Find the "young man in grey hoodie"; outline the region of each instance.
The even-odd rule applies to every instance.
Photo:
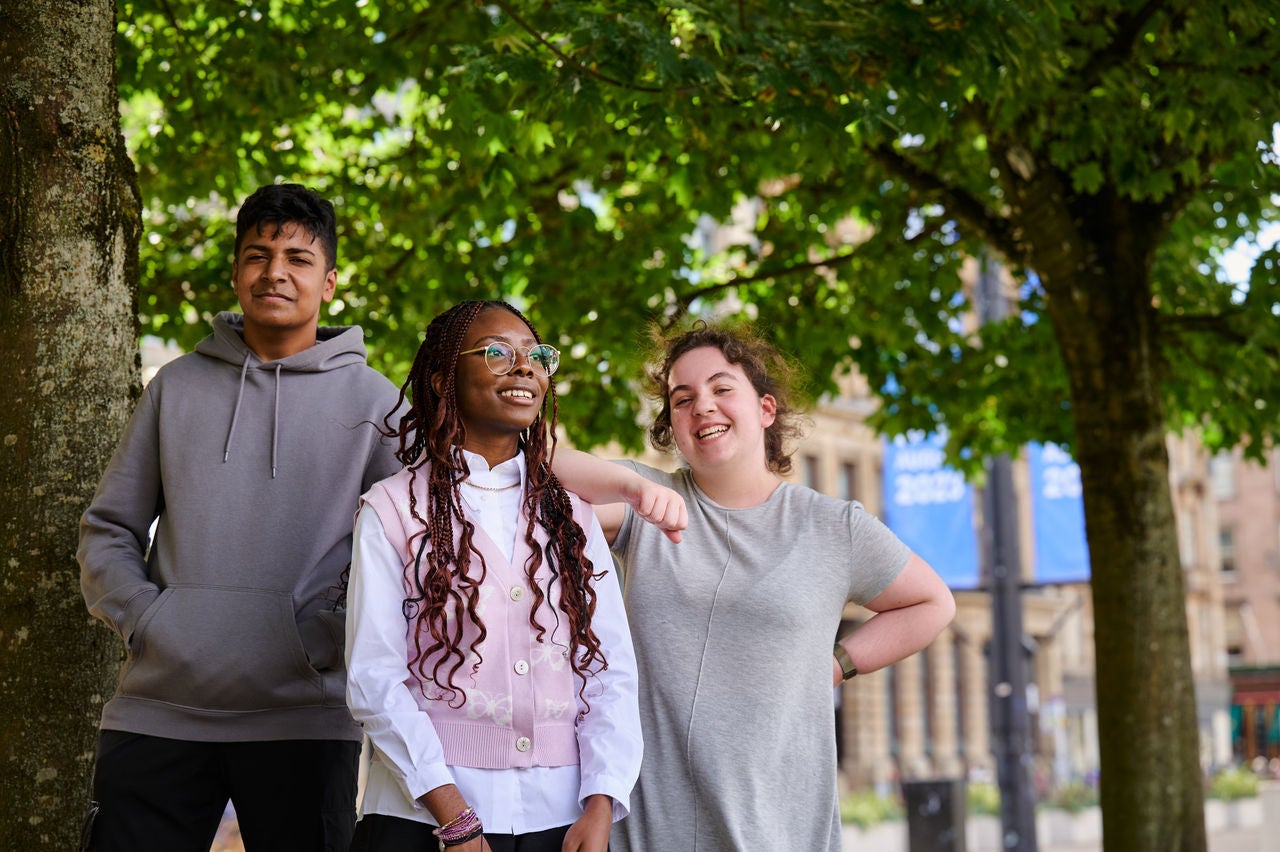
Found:
[[[238,214],[232,280],[243,314],[221,312],[195,351],[168,364],[149,382],[82,522],[79,550],[82,590],[90,612],[118,633],[128,649],[116,694],[104,705],[94,778],[95,819],[87,848],[100,851],[209,849],[228,799],[234,804],[247,850],[346,850],[353,830],[360,731],[345,706],[342,614],[334,611],[332,592],[351,557],[353,516],[360,494],[399,468],[391,446],[374,427],[397,403],[398,389],[367,365],[361,328],[319,327],[320,310],[336,292],[336,225],[333,204],[298,184],[263,186],[244,202]]]

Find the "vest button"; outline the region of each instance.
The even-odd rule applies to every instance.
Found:
[[[517,586],[512,586],[509,592],[510,599],[513,601],[520,601],[524,595],[524,591],[523,587]]]
[[[529,670],[529,665],[527,661],[523,660],[517,660],[513,667],[516,674],[521,675],[527,674]]]
[[[531,748],[532,744],[530,738],[522,736],[516,740],[516,747],[519,752],[528,752]]]

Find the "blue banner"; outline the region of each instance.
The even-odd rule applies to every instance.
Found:
[[[1034,532],[1035,569],[1034,578],[1037,583],[1085,582],[1091,579],[1079,467],[1065,450],[1053,444],[1033,444],[1027,445]]]
[[[938,436],[911,433],[884,442],[884,521],[889,528],[933,568],[954,589],[973,589],[979,584],[978,549],[973,516],[973,491],[961,474],[943,464],[943,439]]]

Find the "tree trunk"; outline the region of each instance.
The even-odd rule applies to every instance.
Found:
[[[78,848],[82,819],[89,806],[96,727],[102,704],[112,692],[121,649],[116,637],[90,618],[80,594],[75,558],[78,523],[139,391],[136,306],[137,254],[140,208],[134,175],[120,132],[115,67],[115,9],[112,0],[25,0],[0,4],[0,316],[0,469],[4,470],[0,504],[0,739],[4,745],[0,770],[0,849],[65,850]]]
[[[1129,852],[1203,852],[1206,848],[1197,715],[1188,636],[1184,580],[1178,549],[1165,440],[1167,428],[1160,387],[1156,318],[1149,283],[1150,257],[1159,227],[1151,213],[1133,204],[1095,200],[1074,218],[1088,234],[1073,252],[1044,260],[1044,283],[1050,295],[1050,313],[1070,377],[1077,457],[1081,470],[1092,571],[1104,848]]]

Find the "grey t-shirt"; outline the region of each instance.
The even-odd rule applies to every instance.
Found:
[[[840,849],[831,652],[846,601],[867,603],[885,589],[903,568],[911,552],[892,532],[857,503],[826,496],[804,487],[783,482],[762,505],[738,509],[716,505],[697,487],[687,467],[670,474],[631,462],[622,462],[650,479],[677,490],[687,502],[690,525],[677,545],[629,510],[613,547],[623,564],[624,593],[638,661],[645,754],[629,817],[615,826],[610,847],[625,852],[716,852],[723,850]]]

